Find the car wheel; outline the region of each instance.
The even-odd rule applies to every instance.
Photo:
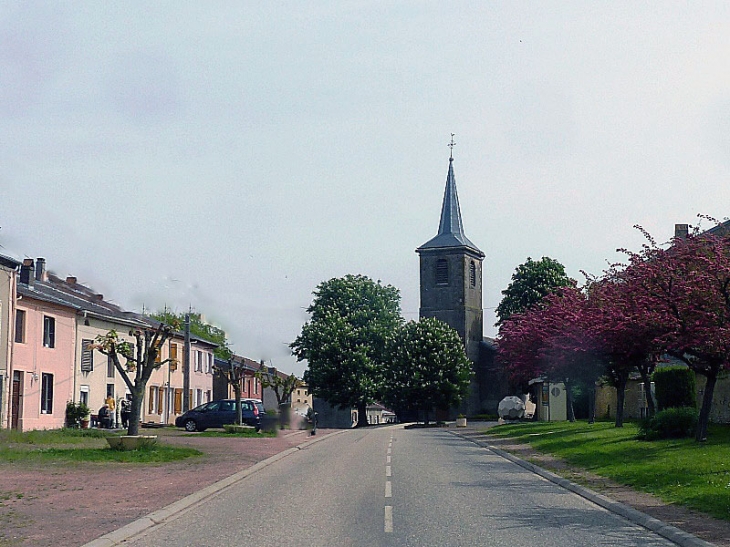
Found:
[[[195,432],[197,429],[197,425],[195,421],[191,419],[187,420],[184,425],[185,430],[189,432]]]

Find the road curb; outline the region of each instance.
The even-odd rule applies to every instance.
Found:
[[[138,519],[118,529],[103,535],[90,542],[86,543],[81,547],[113,547],[137,535],[165,522],[171,518],[244,479],[254,473],[290,455],[307,448],[313,444],[343,433],[349,430],[340,430],[317,437],[278,453],[230,476],[214,483],[163,508]]]
[[[524,460],[491,445],[487,441],[480,440],[456,431],[448,431],[452,434],[487,449],[527,470],[532,472],[555,484],[560,486],[600,506],[673,542],[682,547],[716,547],[716,546],[682,530],[659,520],[620,502],[611,499],[598,493]]]

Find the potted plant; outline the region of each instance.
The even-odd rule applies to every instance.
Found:
[[[467,421],[466,417],[462,414],[457,415],[456,423],[456,427],[466,427],[467,425]]]
[[[72,401],[68,401],[66,409],[66,427],[73,428],[88,428],[90,419],[90,410],[86,404],[82,403],[75,403]]]

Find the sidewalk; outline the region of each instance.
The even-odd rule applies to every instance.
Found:
[[[78,547],[228,477],[251,467],[257,463],[313,439],[307,431],[286,432],[274,438],[246,438],[200,437],[175,430],[156,430],[155,433],[164,437],[164,442],[200,449],[204,456],[159,465],[119,464],[114,465],[89,463],[39,467],[20,464],[0,464],[0,544],[15,547]],[[333,432],[319,429],[316,439]]]
[[[665,502],[650,494],[638,491],[569,465],[553,456],[536,452],[529,445],[517,443],[513,439],[488,436],[487,428],[497,423],[475,422],[464,428],[450,428],[450,432],[491,450],[500,455],[608,509],[650,529],[662,528],[664,537],[686,546],[696,546],[710,544],[719,547],[730,547],[730,522],[717,519],[686,508]],[[690,537],[695,535],[700,541]]]

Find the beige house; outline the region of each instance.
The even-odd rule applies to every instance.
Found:
[[[186,351],[185,338],[182,333],[178,333],[163,347],[158,359],[161,363],[170,358],[174,360],[163,365],[153,372],[147,385],[141,420],[149,423],[174,424],[176,418],[184,412],[184,364]],[[189,347],[189,409],[213,400],[214,353],[217,345],[191,335]]]
[[[0,429],[9,426],[7,421],[9,414],[11,377],[10,370],[10,362],[14,333],[17,275],[20,263],[12,258],[0,255]]]

